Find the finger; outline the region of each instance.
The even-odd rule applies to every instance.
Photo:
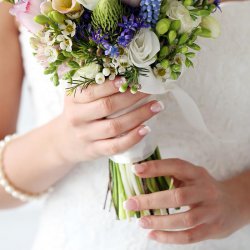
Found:
[[[197,190],[197,186],[187,186],[183,187],[170,190],[162,191],[149,194],[132,197],[125,202],[124,205],[125,209],[134,211],[138,211],[152,209],[157,209],[174,208],[183,206],[187,206],[199,203],[203,201],[209,191],[206,191],[206,189],[201,189]]]
[[[194,165],[186,161],[185,161],[178,159],[167,159],[163,160],[160,160],[144,162],[145,163],[134,165],[133,168],[133,172],[134,172],[139,176],[143,178],[151,177],[164,176],[173,176],[178,179],[183,181],[188,180],[193,180],[199,178],[203,172],[202,168]]]
[[[142,140],[142,138],[148,134],[151,130],[148,126],[138,126],[140,127],[134,129],[127,134],[123,136],[117,138],[104,140],[94,142],[93,144],[93,148],[100,154],[98,155],[110,156],[123,152],[130,148]]]
[[[162,102],[152,101],[129,113],[116,118],[97,121],[89,124],[88,126],[91,126],[92,133],[89,133],[87,136],[89,140],[97,140],[106,139],[118,136],[137,127],[145,122],[164,109]]]
[[[153,231],[149,233],[149,238],[156,241],[167,244],[189,244],[197,242],[206,240],[210,238],[210,234],[209,225],[205,224],[202,224],[194,228],[182,231],[173,232],[159,231]]]
[[[125,92],[127,93],[121,93],[115,94],[112,96],[107,96],[109,97],[102,98],[90,103],[84,104],[84,109],[82,105],[77,105],[75,108],[77,114],[78,114],[75,122],[80,124],[82,122],[91,121],[101,119],[115,113],[119,111],[130,107],[134,104],[146,97],[149,95],[142,93],[131,94],[130,92]]]
[[[190,210],[186,212],[168,215],[160,216],[146,216],[140,219],[139,224],[142,227],[146,229],[158,229],[156,230],[165,229],[185,229],[195,227],[199,225],[203,224],[209,221],[213,216],[209,209],[204,207],[197,207],[195,208]]]
[[[105,83],[98,85],[99,84],[94,84],[83,89],[79,88],[77,90],[75,96],[71,96],[73,102],[82,104],[92,102],[97,100],[114,94],[119,92],[119,87],[125,82],[124,78],[119,78],[119,77],[112,81],[108,79]]]

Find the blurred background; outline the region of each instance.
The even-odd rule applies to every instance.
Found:
[[[42,206],[42,202],[35,202],[19,208],[10,210],[0,210],[0,250],[30,250],[36,233],[37,232],[38,224]],[[18,130],[22,133],[28,130],[33,126],[34,122],[32,108],[31,98],[29,98],[29,91],[24,81],[23,92],[23,99],[21,105],[21,109],[19,117]]]

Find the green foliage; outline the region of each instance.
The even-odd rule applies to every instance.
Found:
[[[124,8],[120,0],[100,0],[97,5],[93,12],[92,17],[92,25],[97,29],[101,27],[103,31],[108,32],[114,32],[116,29],[120,20],[122,19],[122,16],[124,12]]]

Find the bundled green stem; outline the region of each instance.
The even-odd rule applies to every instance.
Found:
[[[117,218],[121,220],[126,219],[133,217],[139,218],[143,216],[150,215],[163,215],[168,214],[168,209],[149,210],[139,211],[140,212],[126,211],[123,207],[123,203],[129,198],[136,195],[147,194],[165,190],[172,189],[173,187],[173,179],[170,177],[159,177],[151,178],[143,179],[145,178],[140,178],[133,173],[131,168],[132,164],[120,164],[116,163],[110,159],[109,162],[110,175],[111,181],[109,186],[112,196],[112,202],[114,206],[117,216]],[[158,147],[153,154],[148,158],[144,161],[159,160],[161,159],[161,156]]]

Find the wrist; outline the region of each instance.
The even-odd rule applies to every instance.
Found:
[[[243,225],[245,225],[250,224],[250,206],[249,208],[250,200],[250,185],[249,181],[250,175],[250,171],[249,171],[233,177],[232,178],[225,181],[223,181],[223,185],[227,191],[228,195],[229,195],[231,200],[233,203],[234,207],[236,207],[236,210],[238,214],[237,216],[239,216]]]

